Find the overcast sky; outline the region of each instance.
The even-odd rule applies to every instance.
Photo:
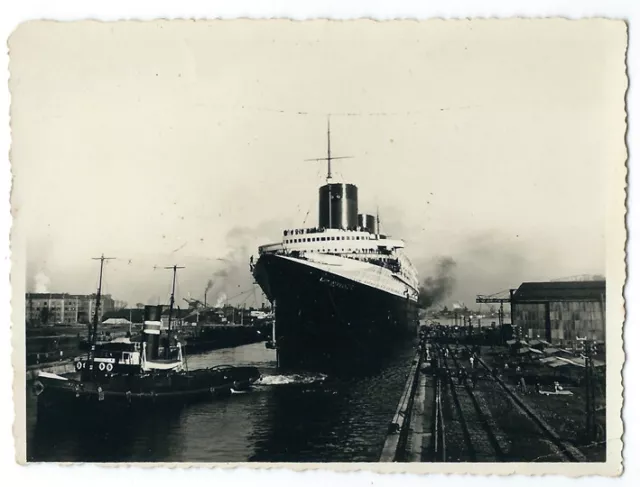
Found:
[[[605,168],[612,151],[609,128],[624,94],[618,85],[625,66],[621,23],[553,21],[446,21],[390,23],[365,22],[247,22],[217,23],[192,22],[130,23],[32,23],[21,26],[10,40],[13,138],[14,206],[27,229],[28,287],[36,290],[36,276],[51,292],[95,292],[98,266],[91,258],[102,254],[119,258],[105,268],[105,291],[131,303],[167,300],[171,274],[153,266],[185,265],[179,276],[179,297],[201,297],[208,280],[215,280],[209,301],[251,289],[248,259],[260,244],[280,240],[282,228],[317,225],[317,189],[324,181],[325,166],[304,160],[325,155],[327,114],[332,114],[332,152],[354,157],[334,163],[337,177],[359,185],[360,211],[380,212],[383,229],[407,241],[407,252],[426,278],[439,256],[453,257],[458,284],[451,298],[471,303],[476,293],[493,293],[526,281],[605,272]],[[258,300],[252,291],[237,298],[251,306]]]

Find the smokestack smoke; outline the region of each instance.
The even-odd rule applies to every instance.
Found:
[[[209,291],[210,291],[214,284],[214,281],[210,279],[209,279],[206,286],[205,290],[205,294]]]
[[[456,267],[456,262],[450,257],[444,257],[439,259],[436,268],[435,277],[428,277],[424,280],[420,289],[418,303],[421,308],[426,309],[441,302],[452,294],[453,289],[455,285],[455,280],[454,271]]]
[[[224,292],[218,295],[214,308],[219,308],[223,307],[227,300],[227,296]]]
[[[34,276],[35,292],[38,293],[48,293],[49,291],[50,280],[44,272],[40,271]]]

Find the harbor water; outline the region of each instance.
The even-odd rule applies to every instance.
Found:
[[[174,411],[150,411],[147,415],[106,420],[97,417],[89,427],[73,420],[49,423],[37,421],[37,397],[27,388],[27,461],[99,462],[377,462],[380,455],[388,425],[394,414],[415,351],[413,343],[399,344],[389,358],[375,368],[364,370],[343,369],[339,374],[287,373],[277,371],[274,352],[265,348],[264,342],[190,356],[187,365],[193,369],[213,366],[218,364],[255,365],[264,376],[250,392],[234,393],[231,397],[194,404]]]

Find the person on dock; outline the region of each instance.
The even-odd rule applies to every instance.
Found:
[[[459,383],[460,385],[464,384],[464,383],[466,379],[466,372],[464,368],[460,368],[462,369],[459,369]]]
[[[528,393],[527,392],[527,388],[525,378],[522,376],[520,376],[518,380],[518,391],[524,394]]]
[[[472,387],[474,390],[476,386],[478,381],[478,375],[475,371],[472,375],[471,379],[472,381]]]
[[[472,355],[469,360],[470,362],[471,368],[474,369],[475,367],[475,359],[474,355]]]

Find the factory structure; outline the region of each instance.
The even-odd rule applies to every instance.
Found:
[[[606,336],[606,281],[571,281],[569,282],[528,282],[521,284],[518,289],[510,291],[511,318],[513,327],[519,329],[523,338],[545,340],[555,345],[569,348],[577,346],[584,339],[604,343]]]

